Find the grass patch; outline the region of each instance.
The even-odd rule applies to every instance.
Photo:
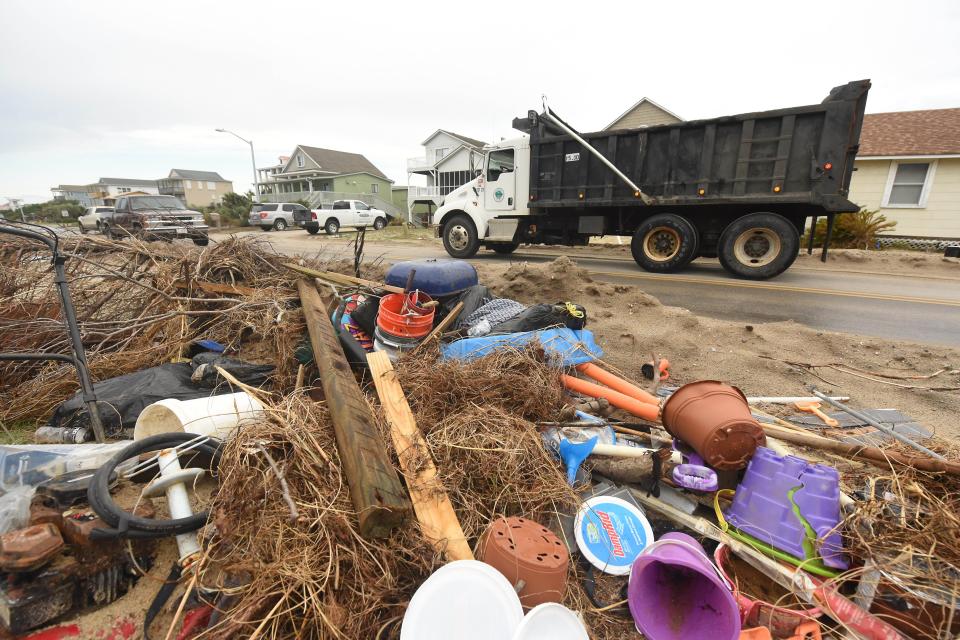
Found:
[[[25,444],[33,444],[33,435],[38,425],[35,421],[19,421],[18,422],[8,423],[0,422],[0,445]]]

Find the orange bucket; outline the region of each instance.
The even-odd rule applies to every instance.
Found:
[[[435,308],[423,309],[420,305],[432,300],[426,293],[416,291],[405,294],[390,294],[383,297],[380,303],[377,319],[377,325],[384,334],[403,339],[417,339],[422,338],[429,334],[433,326]]]

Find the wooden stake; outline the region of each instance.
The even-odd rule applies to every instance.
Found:
[[[373,352],[366,356],[380,400],[391,429],[391,433],[412,500],[414,509],[424,535],[437,550],[444,553],[448,561],[475,559],[451,503],[437,477],[437,471],[422,434],[419,430],[389,358],[385,352]]]
[[[327,271],[317,270],[290,263],[284,263],[283,266],[289,269],[310,277],[317,278],[343,285],[363,286],[372,289],[380,289],[394,293],[404,293],[403,288],[389,285],[347,275]]]
[[[392,529],[399,525],[410,510],[410,503],[377,429],[370,409],[352,373],[319,293],[311,281],[299,280],[298,289],[310,338],[314,359],[331,417],[345,477],[349,485],[353,504],[358,513],[361,534],[366,537],[380,538],[389,536]]]
[[[463,301],[457,303],[453,309],[449,312],[447,316],[443,318],[425,339],[411,351],[415,352],[434,339],[440,336],[456,319],[463,308]]]

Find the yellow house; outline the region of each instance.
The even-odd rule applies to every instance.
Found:
[[[924,238],[960,239],[960,108],[869,114],[865,116],[850,192],[850,200],[868,210],[877,210],[898,225],[887,235]]]
[[[157,181],[160,194],[176,196],[189,207],[203,207],[220,203],[224,195],[233,192],[232,182],[224,179],[218,172],[176,169],[172,169],[166,178],[162,178]]]
[[[643,97],[604,128],[605,131],[610,130],[646,128],[652,126],[675,124],[684,121],[679,116],[663,107],[647,97]]]

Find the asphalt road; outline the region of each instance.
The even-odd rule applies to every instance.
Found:
[[[667,305],[684,307],[699,315],[752,324],[790,320],[813,328],[890,339],[960,347],[960,274],[955,278],[906,274],[886,274],[794,267],[773,280],[756,282],[734,279],[724,272],[716,260],[698,260],[682,273],[661,275],[644,272],[628,257],[594,257],[576,256],[576,261],[596,279],[613,283],[635,285]],[[309,253],[321,251],[326,255],[352,256],[351,249],[345,240],[330,241],[323,236],[309,236],[300,230],[279,233],[243,232],[265,236],[282,253]],[[437,242],[380,242],[367,239],[365,259],[381,258],[389,262],[426,257],[447,257]],[[477,263],[544,262],[564,254],[557,248],[521,249],[509,257],[482,250],[473,260]]]

